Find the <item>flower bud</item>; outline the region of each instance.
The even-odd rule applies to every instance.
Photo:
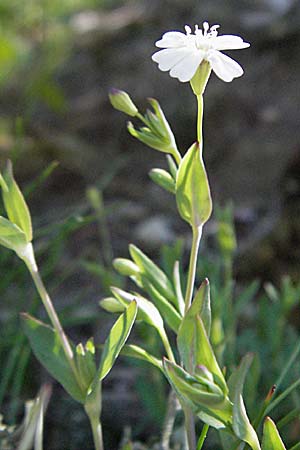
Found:
[[[152,180],[153,181],[160,186],[166,190],[174,194],[175,192],[175,181],[171,175],[170,174],[170,173],[165,170],[157,168],[155,168],[150,171],[149,175]]]
[[[106,298],[105,298],[99,302],[100,306],[106,311],[112,313],[120,313],[124,312],[125,307],[115,298],[113,297],[108,297]]]
[[[138,111],[137,107],[135,106],[130,97],[125,91],[118,90],[118,89],[113,88],[110,90],[109,97],[110,101],[113,107],[118,110],[127,114],[130,116],[134,117],[137,115]]]
[[[115,258],[113,262],[113,266],[117,272],[124,276],[133,276],[138,275],[140,271],[137,265],[132,261],[128,259],[124,258]]]

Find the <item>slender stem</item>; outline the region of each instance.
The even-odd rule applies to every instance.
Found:
[[[195,280],[197,260],[198,253],[202,232],[202,227],[193,227],[193,235],[191,252],[190,257],[189,270],[188,274],[187,287],[185,297],[185,314],[189,308],[191,304]]]
[[[203,135],[202,131],[203,115],[203,97],[200,93],[200,95],[197,95],[197,104],[198,108],[197,121],[197,140],[200,144],[202,141]]]
[[[207,433],[209,429],[209,425],[205,424],[204,424],[202,429],[200,437],[198,441],[197,448],[197,450],[201,450],[203,446],[205,440],[207,436]]]
[[[82,386],[82,383],[78,374],[75,363],[74,358],[73,352],[67,337],[61,325],[60,321],[54,308],[53,304],[41,278],[37,268],[27,264],[33,280],[49,317],[54,328],[58,334],[60,341],[67,359],[75,377],[79,385]]]
[[[169,340],[165,331],[164,330],[158,334],[160,335],[163,344],[165,348],[167,355],[170,361],[175,363],[176,362],[174,356],[171,346],[169,342]]]
[[[196,441],[195,426],[194,417],[192,412],[190,408],[186,408],[184,407],[183,409],[185,417],[185,426],[186,434],[188,445],[188,450],[196,450]]]
[[[178,400],[174,391],[172,390],[171,390],[168,397],[167,409],[164,421],[162,434],[161,445],[162,450],[168,450],[170,449],[169,445],[176,416],[179,406]]]
[[[173,149],[172,153],[171,153],[174,158],[176,162],[177,166],[179,166],[182,158],[181,159],[181,155],[177,148],[178,147],[173,147]]]
[[[95,450],[104,450],[101,422],[97,416],[89,416],[91,426],[93,437],[95,448]]]

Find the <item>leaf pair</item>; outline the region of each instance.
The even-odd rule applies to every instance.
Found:
[[[209,341],[209,337],[211,321],[210,296],[209,282],[206,279],[198,291],[191,306],[185,315],[179,328],[177,340],[180,356],[184,366],[185,370],[179,366],[169,361],[165,361],[164,366],[167,376],[172,386],[183,403],[188,404],[191,408],[203,421],[216,428],[224,428],[231,422],[232,412],[232,405],[227,395],[228,389],[222,372],[218,364]]]
[[[91,395],[92,391],[97,389],[99,385],[109,372],[118,356],[128,337],[137,314],[137,306],[135,302],[132,302],[121,316],[117,320],[113,326],[105,342],[98,370],[96,370],[94,359],[94,349],[92,341],[88,341],[85,348],[80,344],[75,352],[74,346],[76,375],[70,366],[63,349],[57,332],[49,326],[41,322],[27,314],[22,314],[22,321],[25,333],[29,339],[34,353],[37,358],[48,371],[65,389],[74,399],[81,403],[85,403],[88,395]]]

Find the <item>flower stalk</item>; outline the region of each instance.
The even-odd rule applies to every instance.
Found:
[[[198,108],[197,117],[197,140],[200,146],[200,148],[202,148],[203,134],[203,95],[201,94],[199,95],[197,95],[197,104]]]

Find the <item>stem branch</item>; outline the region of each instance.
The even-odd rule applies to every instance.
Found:
[[[196,450],[196,441],[195,426],[194,417],[192,412],[191,409],[187,407],[188,408],[183,408],[184,413],[185,417],[185,427],[187,440],[188,446],[188,450]]]

